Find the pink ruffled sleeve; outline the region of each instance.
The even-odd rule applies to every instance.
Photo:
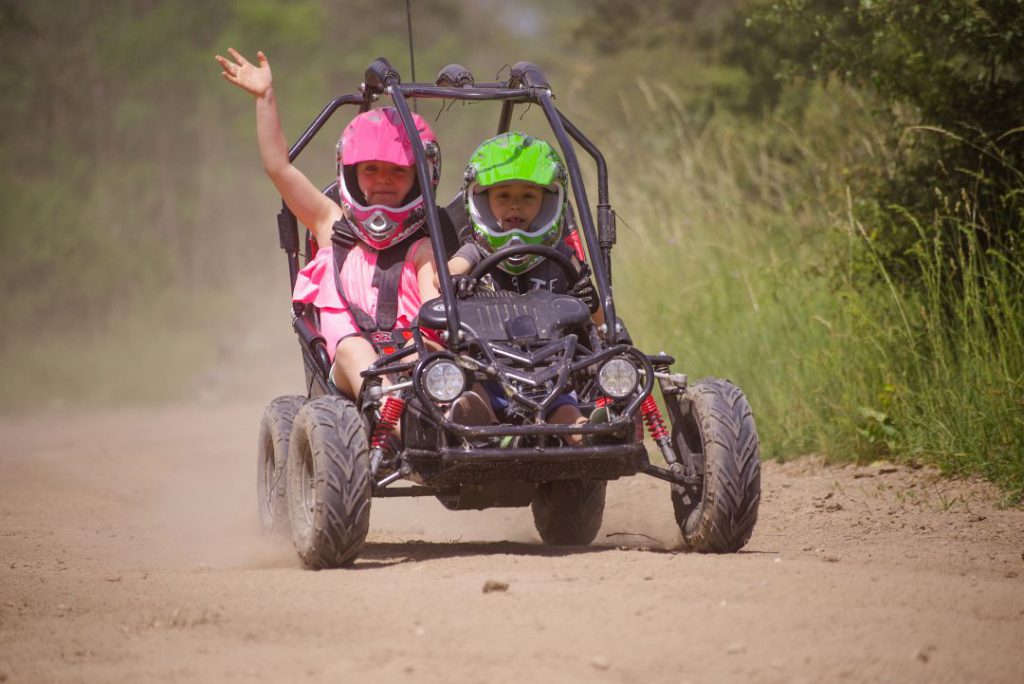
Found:
[[[293,301],[311,304],[321,309],[327,308],[343,310],[347,308],[337,292],[334,274],[335,267],[332,248],[319,249],[316,256],[299,272],[293,292]]]

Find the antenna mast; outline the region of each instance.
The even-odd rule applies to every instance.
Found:
[[[411,16],[411,0],[406,0],[407,14],[408,37],[411,71],[411,82],[416,83],[415,70],[415,65],[413,43],[412,14]],[[412,102],[414,111],[418,111],[415,97]]]

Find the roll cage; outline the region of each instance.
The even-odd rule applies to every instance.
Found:
[[[670,469],[651,465],[639,431],[651,412],[658,413],[652,394],[656,380],[664,394],[678,394],[686,387],[686,377],[669,372],[674,359],[664,354],[649,356],[634,348],[616,315],[611,286],[611,250],[616,240],[615,215],[609,202],[607,165],[601,152],[553,103],[549,83],[537,65],[521,61],[511,68],[508,81],[476,84],[466,68],[451,64],[440,71],[435,83],[404,83],[385,58],[370,63],[358,93],[343,95],[328,103],[288,151],[293,162],[339,108],[352,104],[364,113],[381,97],[389,97],[411,139],[417,177],[424,196],[426,226],[437,266],[441,297],[420,310],[420,324],[440,331],[447,348],[439,352],[428,350],[418,327],[404,332],[405,338],[383,348],[381,358],[361,374],[366,380],[359,403],[374,433],[384,412],[379,410],[388,392],[410,393],[418,399],[414,411],[421,430],[411,425],[403,429],[403,469],[382,467],[388,474],[374,484],[375,495],[393,496],[387,485],[415,471],[430,486],[500,477],[531,479],[577,475],[612,478],[641,471],[674,483],[693,482],[697,464],[679,462],[665,433],[656,441]],[[497,133],[508,131],[515,105],[537,105],[545,115],[563,154],[605,324],[598,330],[578,299],[548,292],[514,296],[504,315],[488,314],[482,318],[500,319],[499,332],[475,329],[459,317],[478,315],[482,309],[502,310],[502,297],[457,299],[448,269],[441,209],[437,205],[424,150],[407,101],[414,98],[502,102]],[[465,425],[454,421],[423,392],[422,377],[425,367],[443,357],[459,362],[466,373],[476,378],[487,377],[500,383],[512,401],[535,412],[533,421],[510,421],[496,425]],[[630,358],[641,376],[629,397],[617,400],[615,416],[600,424],[565,425],[543,423],[542,415],[558,393],[566,391],[567,379],[590,376],[580,397],[581,407],[594,408],[598,394],[594,378],[597,366],[614,357]],[[295,303],[293,325],[301,341],[310,392],[318,380],[323,393],[337,392],[324,381],[331,366],[310,305]],[[281,246],[286,252],[292,289],[299,273],[300,234],[295,216],[283,202],[277,221]],[[596,164],[598,191],[596,226],[573,142],[586,151]],[[562,297],[582,307],[587,331],[586,339],[559,328],[559,314],[544,312],[566,307]],[[587,435],[588,443],[571,447],[549,441],[571,435]],[[500,437],[533,440],[527,447],[495,446]],[[410,379],[383,388],[383,377],[408,372]],[[524,244],[501,251],[506,256],[531,247]],[[526,320],[524,330],[515,330],[515,315]],[[371,465],[375,479],[380,461]],[[484,261],[497,264],[496,253]]]
[[[514,107],[523,104],[535,104],[541,108],[555,135],[565,160],[582,230],[606,322],[616,322],[614,302],[611,291],[610,253],[616,238],[615,216],[609,203],[607,165],[600,151],[553,103],[550,85],[538,66],[528,62],[520,62],[512,67],[508,81],[475,84],[470,72],[459,65],[449,65],[440,72],[435,83],[402,84],[398,73],[385,58],[377,58],[367,69],[359,93],[339,96],[327,104],[289,150],[289,160],[294,161],[338,109],[347,105],[356,105],[363,113],[381,96],[388,96],[400,115],[413,147],[417,177],[424,196],[428,231],[437,264],[441,295],[446,304],[446,329],[450,343],[459,339],[459,316],[457,307],[451,305],[455,298],[447,265],[447,258],[436,201],[421,140],[412,119],[407,100],[416,98],[473,101],[502,101],[497,133],[508,132]],[[299,232],[296,218],[284,202],[278,217],[280,243],[287,255],[291,287],[294,288],[299,268]],[[574,139],[596,162],[598,186],[597,221],[596,228],[573,143]],[[606,336],[610,344],[616,343],[621,332],[612,324]]]

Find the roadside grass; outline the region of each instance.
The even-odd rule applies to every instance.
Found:
[[[968,208],[933,220],[958,222],[963,236],[958,258],[952,264],[922,224],[912,266],[924,276],[919,287],[903,285],[889,276],[883,258],[873,258],[872,227],[859,223],[845,175],[866,155],[882,155],[867,112],[832,92],[811,108],[799,130],[778,118],[755,126],[714,118],[695,127],[671,94],[648,89],[648,109],[627,119],[630,138],[606,151],[614,175],[612,201],[619,215],[615,286],[620,313],[637,342],[646,349],[665,350],[677,358],[676,368],[695,378],[711,375],[729,378],[745,390],[756,415],[765,457],[782,459],[816,451],[834,462],[883,458],[938,465],[947,475],[980,474],[1003,487],[1011,499],[1020,499],[1024,489],[1024,273],[1022,263],[982,250]]]
[[[900,370],[887,411],[890,415],[895,451],[938,463],[945,472],[956,474],[979,473],[1019,496],[1024,492],[1024,284],[1024,263],[981,247],[978,226],[972,223],[968,211],[935,219],[950,222],[960,233],[959,247],[951,260],[939,237],[918,227],[921,237],[913,257],[924,278],[920,291],[890,290],[893,307],[905,316],[903,326],[890,326],[878,342],[903,354],[894,356]]]

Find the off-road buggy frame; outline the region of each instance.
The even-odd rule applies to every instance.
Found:
[[[748,541],[756,521],[760,494],[759,442],[751,411],[742,391],[727,381],[710,378],[694,384],[669,368],[675,360],[664,353],[650,355],[637,350],[617,314],[611,286],[611,251],[616,239],[615,215],[609,202],[607,165],[599,149],[553,104],[550,85],[539,68],[527,62],[516,63],[505,82],[476,83],[468,70],[456,64],[444,68],[434,83],[402,84],[398,74],[383,57],[370,64],[358,92],[331,100],[288,152],[294,161],[340,106],[353,105],[366,112],[379,97],[389,97],[413,143],[417,177],[425,199],[426,225],[439,273],[441,297],[422,306],[419,327],[440,330],[446,349],[431,349],[419,328],[395,332],[392,340],[376,340],[383,356],[363,373],[365,388],[355,403],[341,395],[330,380],[330,362],[313,307],[296,303],[293,320],[306,370],[306,395],[275,398],[264,413],[260,440],[258,494],[262,527],[268,531],[290,524],[292,538],[303,561],[313,569],[345,565],[355,560],[367,536],[372,497],[435,496],[450,510],[531,505],[538,532],[547,544],[590,544],[602,523],[606,481],[642,472],[671,483],[671,498],[685,548],[705,552],[736,552]],[[528,293],[484,292],[458,299],[445,264],[456,242],[453,228],[465,214],[459,197],[447,208],[437,206],[423,149],[408,106],[411,98],[501,102],[498,133],[508,131],[514,106],[532,104],[542,109],[561,150],[606,325],[596,327],[585,304],[571,296],[538,289]],[[452,419],[452,396],[482,380],[500,385],[511,400],[508,422],[496,425],[464,424]],[[604,419],[577,426],[544,423],[544,411],[562,392],[576,391],[584,416],[601,406]],[[295,285],[301,258],[311,259],[309,235],[302,254],[297,220],[285,204],[277,218],[281,246],[287,254],[291,287]],[[511,255],[533,253],[557,262],[572,283],[578,275],[571,261],[554,249],[520,245],[488,256],[473,272],[481,277]],[[585,150],[597,165],[596,227],[573,143]],[[652,464],[644,439],[644,428],[666,466]],[[670,421],[667,426],[652,391],[658,387]],[[582,444],[569,444],[571,434],[582,434]],[[397,424],[402,443],[392,436]]]

